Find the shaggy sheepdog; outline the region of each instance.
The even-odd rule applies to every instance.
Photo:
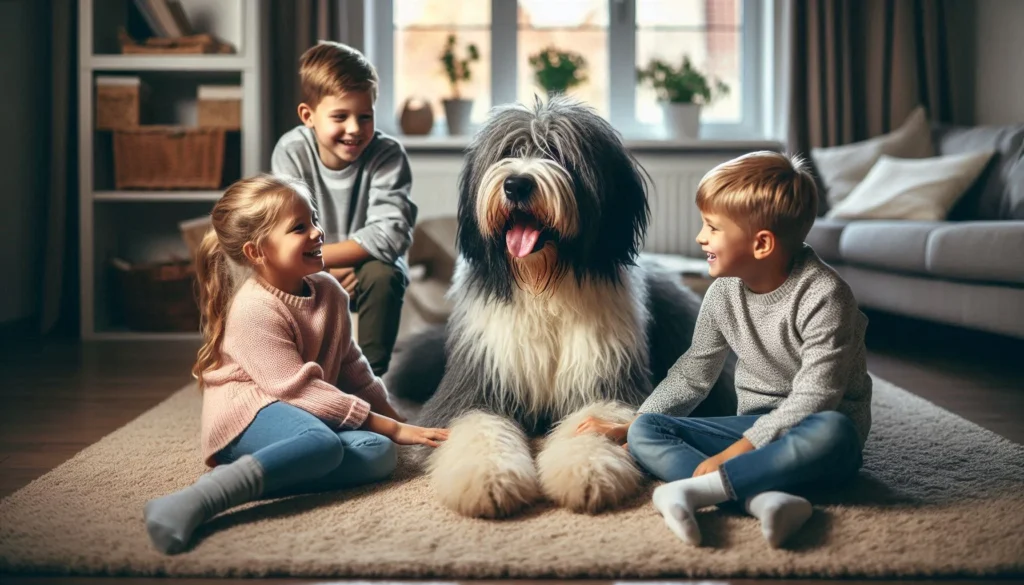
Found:
[[[435,450],[421,450],[435,492],[444,505],[468,517],[504,517],[543,497],[574,511],[593,513],[616,505],[640,491],[643,475],[624,448],[599,435],[575,435],[576,426],[589,414],[624,423],[688,346],[701,300],[671,275],[654,273],[637,262],[649,219],[647,175],[624,147],[617,132],[591,109],[564,97],[531,107],[519,105],[497,108],[469,146],[459,181],[458,258],[450,294],[454,310],[446,326],[411,339],[395,358],[388,385],[398,397],[426,400],[416,424],[451,428],[450,439]],[[736,408],[726,374],[696,414],[733,414]]]

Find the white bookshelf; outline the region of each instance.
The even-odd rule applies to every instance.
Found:
[[[200,84],[229,84],[242,86],[242,129],[228,141],[225,161],[238,176],[251,176],[269,168],[265,67],[267,12],[266,0],[180,0],[185,11],[197,32],[210,33],[236,47],[233,54],[195,55],[121,55],[116,36],[118,27],[126,24],[131,0],[79,0],[79,124],[80,280],[81,338],[88,340],[153,340],[198,338],[198,333],[129,331],[112,317],[108,270],[110,257],[117,256],[140,262],[187,257],[187,248],[178,231],[178,222],[206,214],[221,194],[221,190],[166,190],[160,191],[116,190],[113,183],[112,133],[95,129],[95,78],[99,75],[136,75],[153,88],[153,110],[143,123],[195,125],[196,114],[195,91]]]

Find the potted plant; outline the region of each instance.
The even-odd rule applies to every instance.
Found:
[[[585,58],[579,53],[559,50],[554,47],[550,46],[529,57],[529,64],[534,70],[536,83],[550,95],[560,94],[587,81],[586,69],[587,65]]]
[[[469,44],[467,48],[467,55],[465,59],[458,59],[455,53],[456,37],[453,33],[448,38],[441,57],[452,91],[452,97],[442,100],[449,132],[453,135],[467,134],[469,126],[473,100],[462,98],[459,88],[461,83],[469,81],[471,77],[470,63],[479,60],[479,53],[475,44]]]
[[[653,87],[663,108],[666,127],[671,137],[695,139],[699,137],[700,108],[729,93],[729,87],[717,79],[713,84],[706,75],[694,67],[688,56],[684,56],[681,66],[677,67],[656,58],[650,60],[645,68],[637,70],[639,83],[648,83]]]

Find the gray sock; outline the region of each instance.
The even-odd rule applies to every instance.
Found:
[[[147,530],[154,547],[167,554],[174,554],[182,551],[188,544],[195,529],[204,522],[221,512],[259,497],[263,488],[263,468],[253,457],[246,455],[231,464],[220,465],[203,475],[192,485],[177,492],[151,500],[145,505],[144,514]]]

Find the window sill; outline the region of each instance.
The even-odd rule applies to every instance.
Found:
[[[684,140],[647,138],[627,139],[623,141],[630,151],[653,152],[685,152],[708,153],[733,152],[739,154],[760,150],[768,150],[783,151],[783,146],[779,141],[760,139],[708,139]],[[472,137],[468,135],[464,136],[431,135],[421,136],[408,136],[399,134],[394,136],[408,152],[424,153],[437,152],[441,153],[460,152],[467,148]]]

